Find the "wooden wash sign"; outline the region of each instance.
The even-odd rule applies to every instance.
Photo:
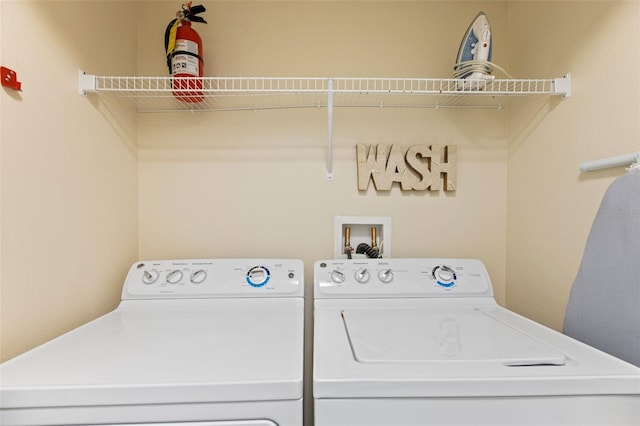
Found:
[[[358,190],[366,190],[372,180],[376,190],[390,190],[394,182],[400,183],[401,190],[426,190],[435,191],[439,190],[456,191],[457,157],[457,147],[453,145],[414,145],[406,149],[399,145],[394,144],[390,146],[382,144],[374,145],[356,144],[357,156]]]

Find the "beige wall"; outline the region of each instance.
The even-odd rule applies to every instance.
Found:
[[[127,106],[94,96],[76,96],[77,67],[99,75],[166,75],[161,38],[178,2],[141,2],[138,14],[134,2],[1,2],[2,64],[17,69],[25,90],[20,94],[2,92],[2,169],[2,272],[2,360],[14,355],[115,307],[128,265],[137,258],[204,257],[299,257],[305,261],[310,289],[313,260],[332,256],[334,215],[392,216],[394,257],[453,256],[482,258],[490,270],[499,302],[555,328],[561,327],[566,299],[594,213],[608,184],[624,170],[616,169],[581,176],[576,168],[580,162],[639,150],[640,131],[638,74],[639,2],[434,2],[206,2],[208,24],[196,27],[205,41],[206,76],[448,77],[465,27],[481,8],[490,18],[495,41],[494,60],[517,77],[556,77],[572,72],[574,96],[566,101],[535,98],[514,102],[507,111],[447,110],[336,109],[334,116],[334,182],[326,181],[326,113],[324,109],[188,114],[133,114]],[[427,143],[458,145],[458,190],[454,194],[356,191],[355,143],[409,145]],[[14,16],[30,16],[29,37],[19,37],[23,24]]]
[[[507,306],[533,319],[560,330],[571,285],[578,269],[589,230],[605,190],[614,179],[624,173],[624,167],[580,174],[578,167],[581,162],[630,153],[640,150],[640,23],[640,2],[509,2],[509,65],[514,75],[539,77],[572,72],[572,98],[566,101],[512,108],[509,112],[509,132],[507,240]]]
[[[111,107],[96,99],[83,98],[77,94],[78,68],[109,73],[135,73],[135,6],[132,17],[122,13],[125,7],[131,10],[131,2],[32,2],[3,0],[1,4],[1,64],[15,70],[22,85],[22,93],[3,88],[1,92],[1,258],[1,360],[8,359],[108,311],[116,305],[127,268],[137,257],[137,164],[135,114],[121,107]]]
[[[311,282],[312,261],[332,256],[334,215],[391,215],[393,223],[393,252],[395,257],[466,256],[483,258],[493,273],[498,298],[504,302],[504,259],[506,196],[506,113],[498,111],[426,110],[336,110],[334,114],[334,181],[326,181],[326,110],[238,112],[234,113],[141,115],[139,123],[140,165],[140,253],[142,257],[207,256],[274,256],[301,257],[307,265],[307,280]],[[205,41],[205,74],[223,76],[449,76],[461,34],[477,11],[474,3],[404,2],[214,2],[206,13],[209,24],[196,27]],[[356,183],[355,143],[408,145],[423,143],[456,144],[459,150],[458,190],[455,194],[393,191],[382,193],[357,191]],[[162,58],[150,56],[158,37],[139,37],[140,73],[164,73]],[[146,34],[155,34],[175,6],[171,3],[162,11],[160,7],[142,17],[141,26]],[[504,37],[506,26],[506,3],[486,3],[485,11],[495,18],[494,32]],[[432,19],[443,12],[462,27],[453,32],[442,19]],[[496,46],[496,56],[506,58],[506,44]]]

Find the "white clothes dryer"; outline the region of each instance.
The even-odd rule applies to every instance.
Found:
[[[227,259],[198,259],[137,262],[132,266],[125,281],[121,303],[114,311],[0,365],[0,422],[3,426],[104,425],[274,426],[298,426],[302,425],[303,395],[303,363],[304,281],[303,262],[296,260]]]
[[[314,352],[313,385],[315,426],[358,426],[503,425],[604,426],[640,424],[640,369],[499,306],[495,301],[488,272],[480,261],[469,259],[364,259],[317,261],[314,266]]]

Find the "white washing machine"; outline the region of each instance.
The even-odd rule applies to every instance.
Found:
[[[640,369],[496,305],[488,272],[480,261],[468,259],[366,259],[318,261],[314,266],[314,362],[313,383],[315,426],[325,426],[532,425],[575,426],[598,425],[640,425]]]
[[[217,259],[147,261],[134,264],[127,275],[120,305],[113,311],[64,335],[0,365],[0,423],[4,426],[105,425],[274,426],[298,426],[302,425],[303,397],[303,298],[304,292],[303,263],[297,260]]]

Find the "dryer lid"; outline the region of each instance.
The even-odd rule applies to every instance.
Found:
[[[299,400],[303,392],[303,324],[304,304],[301,298],[245,298],[241,299],[216,299],[134,300],[125,301],[115,310],[58,338],[0,365],[0,409],[17,408],[104,405],[121,405]]]
[[[354,359],[361,363],[399,363],[484,362],[509,366],[564,365],[566,361],[565,355],[557,350],[493,317],[490,313],[479,308],[468,307],[455,309],[410,310],[343,310],[342,316]]]

